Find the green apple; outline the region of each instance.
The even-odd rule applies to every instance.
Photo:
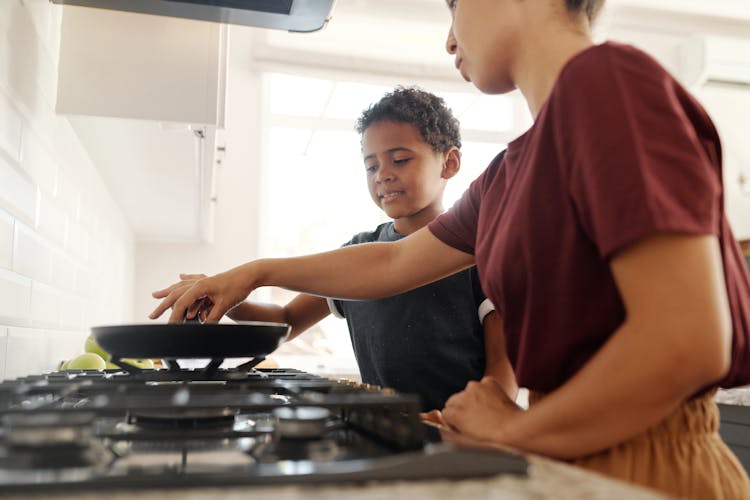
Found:
[[[153,360],[149,359],[123,359],[122,361],[138,368],[145,369],[153,369],[154,365]]]
[[[109,359],[110,354],[103,350],[102,348],[95,339],[93,335],[89,335],[85,341],[84,347],[84,351],[88,353],[93,353],[98,355],[105,360]]]
[[[68,361],[67,368],[65,369],[72,370],[80,369],[87,370],[104,370],[106,366],[105,360],[97,354],[87,352],[76,357]]]
[[[119,360],[122,363],[126,363],[132,366],[142,369],[153,369],[155,366],[153,360],[149,359],[134,359],[127,358]],[[122,367],[108,360],[106,363],[106,369],[122,369]]]
[[[58,371],[63,371],[67,369],[68,365],[70,360],[63,360],[65,361],[61,361],[58,367]]]

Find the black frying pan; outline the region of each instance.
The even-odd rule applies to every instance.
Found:
[[[235,324],[225,324],[189,322],[178,324],[133,324],[92,327],[93,336],[103,349],[115,358],[210,358],[265,357],[276,349],[283,341],[291,329],[288,324],[259,322],[239,322]]]

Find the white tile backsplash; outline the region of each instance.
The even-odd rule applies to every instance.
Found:
[[[0,269],[0,324],[11,324],[15,325],[24,324],[28,324],[30,312],[31,292],[31,280],[8,270]]]
[[[21,139],[23,128],[23,123],[20,115],[16,112],[9,99],[0,94],[0,149],[14,161],[19,161],[21,152]]]
[[[39,200],[37,223],[37,230],[43,235],[53,242],[63,246],[65,243],[65,238],[67,230],[67,226],[68,214],[63,210],[52,196],[44,193],[40,193]]]
[[[36,188],[29,179],[13,166],[2,156],[0,156],[0,187],[0,205],[15,216],[21,218],[29,223],[33,223],[35,219],[36,209]]]
[[[48,360],[48,344],[44,330],[28,328],[9,327],[8,330],[6,364],[6,378],[15,378],[31,374],[47,372],[54,368],[54,364]]]
[[[61,304],[60,324],[63,329],[70,330],[81,330],[84,326],[84,301],[79,297],[68,294],[64,294],[60,296]]]
[[[0,268],[4,268],[8,269],[12,267],[13,237],[14,227],[14,219],[6,212],[0,209]]]
[[[52,251],[51,247],[43,238],[30,228],[23,223],[17,222],[15,227],[13,265],[13,270],[18,273],[44,283],[49,283],[51,279]]]
[[[7,328],[0,327],[0,381],[5,379],[5,372],[7,349],[7,335],[8,337]]]
[[[34,326],[54,328],[58,328],[60,325],[62,302],[62,295],[58,290],[48,285],[33,281],[31,291],[31,324]]]
[[[68,229],[67,244],[66,248],[70,254],[84,261],[88,260],[90,255],[90,245],[91,241],[90,236],[86,229],[79,223],[69,219]]]
[[[134,235],[129,223],[108,190],[89,154],[84,148],[66,116],[55,113],[55,107],[62,7],[45,0],[0,0],[0,377],[13,377],[54,370],[59,362],[83,352],[83,341],[89,330],[90,322],[115,323],[131,319],[133,300]]]
[[[91,295],[91,284],[90,275],[89,271],[80,267],[76,269],[75,280],[75,285],[74,292],[79,295],[83,296],[87,296]]]
[[[74,332],[47,331],[45,335],[45,339],[47,344],[48,362],[44,371],[48,371],[56,369],[60,362],[71,359],[85,352],[85,337],[88,335],[88,331]]]
[[[71,214],[76,221],[79,219],[80,190],[76,187],[71,178],[62,173],[58,176],[57,193],[57,199],[61,207],[67,212]]]
[[[76,283],[76,277],[77,269],[75,263],[61,251],[54,251],[52,258],[52,269],[51,284],[61,291],[70,292],[75,291]],[[85,293],[76,292],[80,295],[85,295]]]
[[[58,164],[52,157],[34,134],[26,133],[23,140],[21,165],[28,174],[43,194],[54,195],[57,189]]]

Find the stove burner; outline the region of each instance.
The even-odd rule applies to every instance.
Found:
[[[154,429],[154,428],[178,430],[199,429],[210,428],[227,430],[233,427],[238,411],[225,407],[223,408],[184,408],[153,410],[138,410],[130,413],[128,419],[129,423],[145,428]]]
[[[97,450],[90,448],[68,447],[54,447],[41,451],[29,449],[16,450],[13,454],[13,459],[0,459],[0,469],[21,470],[46,469],[61,469],[84,468],[91,467],[97,462],[100,455]]]
[[[276,429],[281,438],[304,439],[320,438],[332,430],[339,427],[332,419],[331,411],[325,408],[309,406],[304,406],[295,408],[287,407],[283,407],[275,409],[272,414],[277,418]]]
[[[71,413],[40,412],[29,414],[8,414],[3,417],[3,426],[5,430],[5,441],[10,448],[44,448],[46,453],[52,448],[85,448],[91,445],[93,437],[92,423],[95,417],[94,413],[87,412]]]

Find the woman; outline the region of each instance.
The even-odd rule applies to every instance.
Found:
[[[216,320],[257,286],[278,285],[313,294],[359,299],[390,295],[429,282],[476,263],[485,291],[503,318],[507,351],[520,385],[531,389],[530,408],[521,412],[490,377],[470,384],[447,402],[442,417],[451,430],[443,431],[444,439],[469,444],[495,444],[577,462],[583,466],[679,496],[698,498],[750,498],[748,478],[717,433],[717,409],[711,398],[714,388],[750,383],[750,280],[723,212],[719,138],[709,118],[696,101],[651,58],[633,47],[610,43],[593,46],[589,23],[603,2],[595,0],[449,0],[453,20],[447,46],[463,76],[485,93],[504,93],[519,87],[535,118],[534,125],[489,166],[454,207],[421,230],[395,243],[357,246],[308,257],[258,260],[197,283],[190,291],[164,299],[173,307],[171,321],[179,321],[187,309],[205,298],[212,306],[208,319]]]

